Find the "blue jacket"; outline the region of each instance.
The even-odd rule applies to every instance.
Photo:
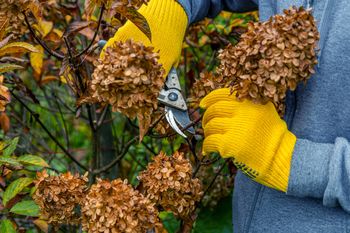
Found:
[[[287,95],[287,107],[285,119],[290,129],[298,138],[293,154],[287,194],[260,185],[239,173],[236,179],[233,202],[233,219],[234,233],[341,233],[350,232],[350,96],[350,0],[200,0],[179,0],[186,11],[191,22],[200,20],[207,16],[212,17],[218,14],[221,10],[240,11],[247,11],[259,8],[260,20],[266,20],[272,15],[281,13],[285,9],[293,5],[298,6],[311,6],[318,25],[321,37],[319,44],[319,63],[315,75],[308,81],[307,85],[299,85],[296,91]]]

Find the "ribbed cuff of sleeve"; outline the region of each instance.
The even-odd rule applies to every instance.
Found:
[[[329,166],[330,158],[334,152],[334,144],[320,143],[311,142],[311,141],[303,139],[298,139],[295,146],[293,153],[288,185],[287,194],[299,197],[307,197],[322,198],[324,194],[325,190],[327,186],[329,174]]]

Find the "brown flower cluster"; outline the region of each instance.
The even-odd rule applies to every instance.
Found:
[[[174,131],[169,124],[165,117],[164,110],[164,108],[160,107],[158,107],[157,111],[154,112],[152,116],[152,125],[155,124],[154,130],[159,134],[162,135],[166,135],[174,133]],[[172,139],[172,137],[168,137],[167,139]]]
[[[86,185],[88,180],[87,174],[83,176],[73,175],[69,172],[58,176],[50,176],[45,170],[42,172],[38,172],[35,182],[36,191],[33,196],[33,200],[39,205],[42,216],[48,220],[48,222],[54,225],[63,224],[80,224],[80,218],[79,213],[76,212],[77,207],[81,205],[85,198],[87,189]]]
[[[3,85],[4,77],[5,76],[0,75],[0,112],[4,112],[7,104],[9,103],[11,98],[10,97],[10,93],[7,87]]]
[[[191,107],[194,108],[198,108],[201,100],[203,98],[212,91],[216,89],[221,88],[225,86],[224,79],[220,76],[218,76],[210,72],[203,72],[201,73],[200,74],[200,79],[197,79],[193,85],[190,91],[190,97],[188,98],[188,102],[189,102]]]
[[[151,115],[157,108],[157,98],[160,91],[164,84],[164,70],[158,62],[159,55],[153,52],[153,47],[146,47],[141,43],[137,43],[129,40],[124,43],[120,42],[115,43],[113,47],[107,48],[104,59],[99,59],[95,64],[95,68],[90,86],[91,92],[91,101],[112,105],[113,111],[117,111],[122,113],[133,120],[136,116],[139,121],[140,133],[141,139],[147,131],[151,122]]]
[[[124,7],[133,7],[137,9],[143,5],[144,4],[146,4],[150,1],[148,0],[120,0],[115,3],[119,8],[119,6]]]
[[[232,175],[221,174],[217,176],[213,185],[206,194],[203,198],[202,202],[203,206],[207,206],[211,208],[215,208],[220,200],[225,197],[229,196],[233,189],[234,183],[234,176]],[[213,166],[202,166],[197,174],[197,176],[201,181],[203,185],[203,189],[207,189],[215,175],[218,171],[218,168]]]
[[[1,28],[5,28],[8,33],[12,33],[15,37],[19,37],[19,36],[24,34],[27,30],[27,28],[24,23],[24,17],[22,12],[30,9],[35,16],[40,14],[40,0],[2,0],[0,4],[0,24]]]
[[[147,170],[140,173],[139,178],[146,196],[158,205],[159,205],[167,211],[172,211],[174,215],[184,219],[189,218],[192,213],[195,209],[195,205],[200,199],[202,195],[202,190],[200,181],[196,178],[192,179],[192,167],[188,159],[186,159],[182,153],[177,152],[172,156],[168,156],[164,153],[161,152],[158,156],[154,157],[154,161],[148,164]]]
[[[95,4],[100,5],[104,5],[107,7],[111,7],[113,4],[113,7],[132,7],[138,9],[142,4],[146,4],[150,1],[148,0],[117,0],[119,1],[111,0],[92,0]]]
[[[122,233],[126,232],[130,233],[137,232],[147,232],[148,230],[155,229],[161,232],[162,226],[158,217],[158,212],[153,203],[137,191],[133,189],[131,185],[128,185],[126,181],[123,182],[120,178],[112,181],[98,180],[96,184],[92,185],[85,200],[82,210],[83,219],[82,221],[83,229],[90,233],[101,232],[109,232]]]
[[[315,21],[310,11],[294,7],[284,11],[284,15],[277,15],[272,17],[266,22],[253,23],[249,24],[247,32],[241,36],[241,41],[235,46],[230,45],[218,54],[221,62],[218,72],[226,79],[230,82],[239,99],[243,99],[247,98],[259,103],[273,102],[281,115],[284,113],[284,102],[287,89],[294,90],[299,82],[307,80],[314,72],[314,67],[317,62],[315,51],[319,37]]]

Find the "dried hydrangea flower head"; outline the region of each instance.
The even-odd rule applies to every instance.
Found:
[[[0,112],[4,112],[7,104],[9,103],[11,99],[10,97],[10,93],[7,87],[3,85],[4,77],[5,76],[0,75]]]
[[[236,92],[237,99],[250,99],[259,103],[266,103],[268,100],[274,103],[280,115],[283,115],[284,109],[284,102],[287,89],[294,90],[299,82],[305,81],[315,72],[314,67],[317,63],[317,59],[315,51],[319,37],[316,24],[314,18],[309,10],[294,7],[284,11],[284,15],[276,15],[272,17],[266,22],[250,23],[247,32],[241,36],[240,42],[235,46],[230,45],[225,49],[220,52],[219,57],[221,61],[218,71],[222,76],[230,82]]]
[[[152,125],[155,124],[154,130],[159,134],[162,135],[170,134],[174,132],[173,130],[167,121],[165,117],[164,110],[164,108],[160,107],[153,113],[152,118]]]
[[[99,5],[103,5],[102,4],[108,7],[112,6],[113,4],[113,7],[132,7],[138,9],[142,4],[146,4],[150,1],[148,0],[117,0],[119,1],[111,0],[88,0],[91,1],[95,4]]]
[[[188,102],[189,102],[191,107],[194,108],[198,108],[201,100],[203,98],[212,91],[216,89],[218,89],[224,87],[225,85],[224,81],[222,77],[214,74],[211,72],[203,72],[201,73],[200,74],[200,79],[197,79],[190,90],[190,97],[188,98]]]
[[[83,229],[90,233],[101,232],[131,233],[138,232],[147,232],[148,230],[155,229],[161,232],[162,226],[158,217],[158,212],[154,205],[150,200],[146,198],[125,181],[118,179],[111,181],[101,180],[99,179],[96,184],[92,185],[85,200],[82,210],[83,219],[82,223]]]
[[[1,28],[5,28],[8,33],[12,33],[16,38],[24,34],[28,30],[24,23],[24,17],[22,12],[30,9],[35,16],[40,15],[40,10],[41,4],[39,0],[1,0],[0,7],[0,24]]]
[[[154,162],[149,163],[146,170],[140,173],[138,178],[142,184],[146,196],[155,203],[167,211],[172,211],[174,215],[184,219],[189,218],[192,213],[195,210],[196,204],[201,198],[202,194],[201,184],[198,178],[192,179],[192,167],[188,159],[186,159],[182,153],[177,152],[172,156],[168,156],[162,152],[154,158]]]
[[[216,178],[214,183],[203,198],[202,203],[204,207],[215,208],[220,200],[225,197],[229,196],[233,189],[234,185],[234,176],[232,175],[223,173],[223,174],[220,173]],[[197,176],[201,181],[203,185],[203,189],[206,190],[209,186],[214,177],[217,173],[219,169],[219,167],[209,166],[201,166],[197,174]]]
[[[114,3],[118,6],[131,7],[137,8],[136,9],[140,7],[144,4],[146,4],[150,1],[148,0],[120,0]]]
[[[95,64],[95,68],[90,86],[91,92],[91,99],[95,102],[113,105],[111,110],[119,112],[132,119],[137,117],[139,121],[140,133],[141,139],[147,131],[151,122],[151,116],[158,106],[157,98],[160,91],[164,84],[164,70],[158,62],[159,55],[153,52],[153,48],[144,46],[143,44],[129,40],[124,43],[120,42],[115,43],[112,47],[107,48],[105,54],[104,59],[99,59]]]
[[[68,172],[57,176],[50,176],[45,170],[42,172],[38,172],[35,182],[36,191],[33,196],[33,200],[37,203],[41,211],[41,215],[48,220],[48,222],[54,225],[65,224],[80,224],[80,216],[76,209],[81,205],[85,198],[87,189],[87,172],[84,176],[74,175]]]

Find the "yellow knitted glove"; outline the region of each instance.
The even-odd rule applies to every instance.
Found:
[[[265,105],[252,103],[251,101],[247,100],[241,102],[236,100],[235,94],[230,95],[230,89],[224,88],[212,92],[203,99],[200,104],[201,107],[207,109],[203,117],[202,124],[204,130],[205,138],[203,145],[203,151],[205,155],[211,152],[218,152],[223,157],[233,157],[237,167],[254,180],[266,186],[282,191],[286,192],[287,188],[292,154],[296,140],[295,135],[288,130],[286,124],[279,116],[271,102]]]
[[[152,38],[152,42],[131,22],[129,21],[117,31],[113,38],[109,39],[104,49],[110,46],[111,46],[118,41],[125,41],[132,38],[134,41],[141,42],[145,45],[154,47],[154,51],[160,53],[160,62],[168,75],[168,73],[172,66],[177,64],[181,54],[182,44],[188,22],[188,18],[182,6],[174,0],[152,0],[146,5],[144,5],[137,11],[145,17],[150,27]],[[101,52],[101,58],[104,58],[104,50]]]

